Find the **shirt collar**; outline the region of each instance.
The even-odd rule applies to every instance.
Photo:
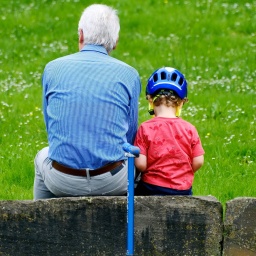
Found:
[[[101,45],[97,45],[87,44],[89,45],[85,45],[82,49],[81,52],[84,51],[93,51],[102,53],[108,55],[108,54],[105,48]]]

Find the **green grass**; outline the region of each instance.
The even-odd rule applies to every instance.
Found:
[[[197,126],[205,151],[205,164],[196,174],[193,189],[195,195],[213,195],[224,205],[227,201],[240,196],[256,197],[256,142],[255,138],[256,106],[255,100],[256,90],[255,82],[256,70],[256,1],[209,0],[193,1],[148,0],[142,1],[128,0],[96,1],[110,5],[119,10],[121,28],[119,45],[111,55],[133,66],[139,71],[143,86],[140,102],[139,122],[143,122],[149,118],[144,92],[147,78],[156,69],[163,66],[172,66],[185,73],[189,86],[189,103],[184,106],[182,117]],[[0,200],[17,200],[32,199],[34,170],[33,161],[38,150],[47,145],[47,137],[43,120],[41,105],[41,74],[46,63],[55,58],[78,51],[77,23],[84,8],[94,2],[78,0],[39,1],[25,0],[2,0],[0,4],[2,15],[0,19],[0,185]]]

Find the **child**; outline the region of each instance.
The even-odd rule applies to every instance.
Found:
[[[194,177],[194,173],[203,165],[204,159],[204,153],[198,133],[196,129],[193,125],[179,117],[184,103],[187,102],[187,83],[184,76],[177,70],[166,66],[155,71],[148,80],[146,91],[146,96],[150,106],[149,113],[156,116],[140,125],[135,140],[135,145],[140,148],[140,154],[138,158],[135,158],[135,165],[138,171],[141,172],[141,179],[138,184],[135,191],[135,195],[192,195],[192,185]]]

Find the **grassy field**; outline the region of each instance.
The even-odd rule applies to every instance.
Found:
[[[119,44],[112,56],[124,61],[136,68],[140,74],[143,86],[140,102],[139,122],[149,118],[144,92],[147,78],[156,69],[163,66],[175,67],[185,74],[189,87],[189,103],[184,106],[182,117],[197,126],[206,153],[204,166],[196,174],[193,189],[195,195],[214,195],[224,206],[226,201],[242,196],[256,197],[256,100],[256,89],[255,81],[256,73],[256,1],[246,0],[233,1],[209,0],[184,1],[180,0],[148,0],[142,1],[128,0],[96,1],[110,5],[118,9],[121,25]],[[46,63],[55,58],[78,51],[77,24],[83,9],[94,1],[70,0],[60,0],[56,1],[46,0],[2,0],[0,4],[2,14],[0,20],[0,182],[0,200],[23,200],[32,199],[34,171],[33,160],[38,150],[47,145],[47,140],[41,106],[41,74]]]

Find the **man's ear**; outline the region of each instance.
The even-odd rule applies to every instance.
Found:
[[[83,47],[84,45],[84,39],[83,30],[81,29],[79,29],[79,41],[78,39],[79,43],[79,49],[80,51]]]
[[[113,48],[113,50],[115,50],[117,46],[118,42],[118,38],[115,45]]]
[[[79,43],[83,43],[84,42],[84,38],[83,31],[82,29],[79,29]]]

